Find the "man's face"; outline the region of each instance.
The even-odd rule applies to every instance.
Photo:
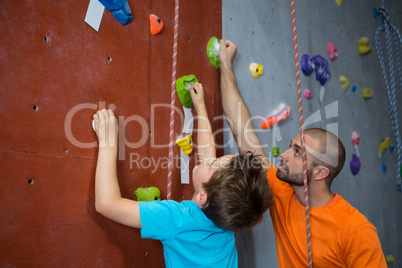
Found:
[[[301,140],[299,134],[296,138],[291,141],[290,148],[280,155],[281,160],[278,166],[277,174],[276,174],[279,179],[292,185],[299,186],[303,186],[303,170],[302,161]],[[312,173],[311,163],[312,162],[308,160],[312,158],[310,154],[307,160],[307,172],[308,182],[310,181]],[[307,144],[306,141],[311,141],[311,139],[306,138],[307,136],[305,135],[305,144]]]

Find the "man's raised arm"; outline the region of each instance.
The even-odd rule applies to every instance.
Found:
[[[240,153],[247,151],[254,152],[262,157],[265,165],[269,167],[269,162],[262,148],[259,140],[254,131],[248,109],[238,90],[236,79],[232,69],[233,62],[236,55],[237,47],[235,44],[228,40],[221,40],[220,55],[221,85],[221,89],[223,109],[229,125],[234,136],[237,142]]]

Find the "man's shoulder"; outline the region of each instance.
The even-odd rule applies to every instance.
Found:
[[[360,227],[366,224],[372,225],[362,213],[348,202],[342,196],[338,195],[339,200],[335,204],[329,208],[332,214],[337,222],[339,227],[343,233],[347,234],[348,233],[350,234]]]

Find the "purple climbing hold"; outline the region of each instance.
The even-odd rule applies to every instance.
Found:
[[[315,65],[316,73],[316,80],[318,80],[322,86],[324,85],[329,78],[331,74],[330,74],[328,61],[323,58],[322,56],[318,55],[314,56],[313,56],[312,60]]]
[[[315,69],[315,65],[312,59],[309,55],[305,54],[301,57],[300,62],[301,68],[303,73],[307,76],[309,76]]]
[[[350,162],[350,168],[353,175],[357,175],[358,171],[359,173],[360,167],[361,166],[360,159],[354,154],[353,154],[352,159]]]

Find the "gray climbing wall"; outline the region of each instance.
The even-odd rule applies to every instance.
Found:
[[[379,7],[379,0],[345,0],[342,6],[338,9],[335,0],[322,1],[313,0],[309,1],[295,1],[297,27],[300,56],[304,54],[315,55],[320,54],[328,60],[327,45],[330,40],[336,45],[339,53],[338,59],[330,63],[331,77],[325,85],[326,91],[322,104],[318,100],[320,85],[311,74],[310,78],[301,74],[301,89],[310,89],[314,97],[309,101],[303,98],[303,104],[305,123],[308,127],[318,127],[325,128],[337,133],[345,145],[347,153],[345,167],[333,183],[332,190],[340,194],[368,218],[377,227],[384,254],[394,254],[397,260],[388,267],[402,267],[401,215],[402,193],[398,192],[396,185],[396,150],[391,154],[388,150],[379,161],[377,154],[381,140],[386,137],[390,137],[395,145],[389,115],[385,87],[374,46],[374,34],[380,22],[373,18],[373,7]],[[290,7],[290,1],[276,0],[222,0],[223,38],[232,40],[239,47],[234,67],[240,91],[248,106],[260,139],[265,148],[266,153],[270,158],[272,148],[277,145],[283,153],[288,147],[290,142],[299,132]],[[267,212],[263,223],[250,230],[237,234],[237,242],[240,267],[278,267],[274,233],[270,217]],[[289,118],[279,124],[282,140],[276,144],[272,130],[260,130],[261,119],[268,115],[281,102],[287,103],[293,108]],[[361,164],[361,171],[355,177],[350,173],[349,163],[355,150],[351,142],[351,133],[353,129],[361,135],[359,148]],[[384,2],[390,13],[392,23],[402,31],[402,19],[396,17],[402,10],[400,0],[388,0]],[[368,55],[358,55],[358,39],[363,36],[369,37],[373,52]],[[225,153],[237,153],[236,145],[231,133],[226,130],[224,134]],[[253,78],[248,69],[251,62],[260,63],[264,68],[264,74],[257,79]],[[362,91],[363,87],[372,87],[375,97],[367,101],[362,98]],[[339,80],[341,74],[350,80],[349,89],[343,92]],[[388,168],[384,174],[381,169],[381,160]],[[398,104],[402,106],[402,96],[398,94]],[[356,92],[351,91],[352,84],[357,86]],[[271,158],[271,162],[276,164],[279,160]]]

